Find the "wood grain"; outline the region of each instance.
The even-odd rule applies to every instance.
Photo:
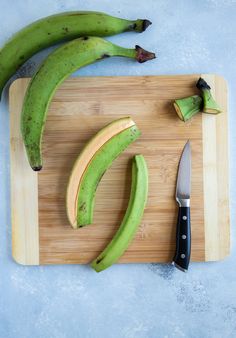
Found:
[[[226,81],[221,77],[208,74],[203,77],[210,86],[213,95],[217,98],[217,102],[223,110],[224,114],[217,115],[203,114],[203,155],[204,177],[204,215],[206,250],[205,255],[207,260],[217,260],[222,259],[229,254],[230,250],[229,206],[229,202],[228,198],[229,194],[228,185],[229,187],[228,176],[224,173],[228,173],[228,137],[227,133],[228,129],[227,94],[227,86]]]
[[[144,155],[149,169],[149,197],[142,223],[133,242],[119,262],[168,262],[172,260],[175,247],[175,235],[177,212],[177,206],[174,198],[177,167],[184,144],[190,138],[192,147],[192,191],[191,206],[192,228],[192,261],[202,261],[223,258],[229,251],[228,173],[228,164],[222,164],[222,159],[229,161],[224,152],[227,147],[227,109],[222,116],[220,124],[216,117],[214,140],[218,144],[224,144],[223,148],[216,147],[215,163],[217,167],[215,176],[217,180],[217,197],[212,197],[216,217],[204,224],[206,217],[203,193],[207,191],[204,179],[203,153],[206,159],[207,153],[202,150],[206,145],[205,133],[209,131],[205,124],[203,115],[199,114],[186,123],[179,121],[171,103],[175,99],[198,93],[194,84],[200,75],[123,77],[90,77],[72,78],[66,81],[57,91],[50,106],[43,142],[44,168],[38,175],[39,264],[88,263],[102,251],[117,230],[127,207],[129,197],[131,173],[130,160],[134,154],[140,153]],[[74,231],[67,220],[65,208],[65,193],[70,171],[76,158],[86,142],[105,125],[113,120],[127,115],[131,116],[142,131],[142,136],[119,157],[105,174],[97,190],[95,207],[94,224]],[[11,105],[12,126],[15,114],[19,114],[23,92],[28,83],[28,78],[15,81],[10,94],[10,102],[17,100],[17,104]],[[224,80],[218,79],[215,95],[221,97],[220,102],[227,108],[227,97],[225,91],[221,92],[220,87]],[[211,242],[211,228],[217,234]],[[21,148],[17,156],[25,156]],[[227,178],[222,182],[220,177],[222,173]],[[12,184],[12,191],[14,194],[16,182]],[[16,155],[11,147],[12,155],[15,159]],[[17,180],[26,179],[17,175]],[[23,240],[28,241],[27,235]],[[223,207],[220,200],[224,200]],[[14,176],[12,168],[12,181]],[[13,213],[15,207],[12,203]],[[13,229],[15,224],[13,219]]]
[[[14,82],[10,88],[10,100],[9,104],[10,116],[10,145],[11,151],[10,155],[11,165],[11,209],[12,231],[12,253],[13,257],[18,263],[26,265],[35,265],[39,264],[39,236],[38,213],[38,175],[30,169],[25,153],[20,131],[20,116],[23,99],[26,88],[26,84],[25,80],[19,80]]]

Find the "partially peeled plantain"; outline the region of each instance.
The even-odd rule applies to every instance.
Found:
[[[104,173],[110,166],[114,160],[125,148],[139,137],[140,132],[133,120],[129,117],[125,117],[114,121],[103,128],[88,142],[79,155],[72,169],[67,188],[66,202],[68,219],[73,228],[81,227],[92,223],[93,219],[93,214],[95,194],[97,187]]]

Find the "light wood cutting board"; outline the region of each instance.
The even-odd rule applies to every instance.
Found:
[[[11,171],[12,249],[14,259],[19,263],[29,265],[52,264],[88,263],[98,255],[111,239],[118,228],[126,210],[129,197],[131,172],[130,160],[135,153],[144,154],[149,170],[149,198],[143,219],[135,238],[119,262],[168,262],[172,260],[175,248],[175,239],[177,208],[174,197],[177,168],[182,149],[188,139],[192,142],[192,186],[191,207],[192,229],[192,261],[206,261],[223,259],[230,251],[230,238],[228,182],[227,87],[225,79],[214,75],[203,75],[212,87],[212,91],[225,113],[218,116],[199,114],[186,124],[179,120],[172,106],[173,99],[192,95],[197,92],[195,84],[200,74],[179,76],[96,77],[82,77],[69,79],[57,90],[50,107],[43,142],[44,166],[40,173],[34,173],[28,165],[20,134],[20,115],[23,98],[29,79],[17,79],[10,88]],[[78,230],[72,230],[67,220],[65,208],[65,192],[69,174],[75,160],[85,143],[101,128],[113,120],[127,115],[131,116],[142,131],[142,136],[117,159],[103,177],[96,194],[94,224]]]

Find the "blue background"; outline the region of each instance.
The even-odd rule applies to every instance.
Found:
[[[184,274],[169,265],[150,264],[130,265],[117,265],[98,275],[87,266],[66,266],[24,267],[16,264],[11,257],[11,237],[9,179],[9,118],[7,96],[9,91],[5,89],[4,98],[0,106],[0,216],[0,338],[37,338],[41,337],[60,338],[158,338],[183,337],[210,338],[236,337],[236,253],[234,245],[235,232],[236,174],[236,135],[235,131],[236,119],[235,109],[236,77],[236,0],[147,0],[143,1],[133,0],[85,0],[36,0],[0,0],[0,46],[4,43],[11,35],[24,26],[41,17],[67,10],[78,10],[82,9],[104,11],[117,16],[135,19],[139,17],[150,19],[154,24],[143,34],[128,33],[109,38],[112,41],[127,47],[138,44],[157,53],[157,60],[141,65],[118,58],[95,64],[81,70],[77,75],[122,75],[204,73],[218,73],[226,77],[229,85],[230,125],[231,213],[232,235],[232,255],[224,261],[213,263],[192,263],[188,273]],[[17,73],[17,77],[32,75],[40,61],[47,55],[48,51],[44,51],[27,62]]]

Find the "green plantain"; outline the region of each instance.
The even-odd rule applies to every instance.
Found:
[[[132,181],[130,197],[128,207],[122,222],[117,232],[112,240],[104,250],[91,264],[92,268],[99,272],[107,268],[117,261],[123,254],[128,247],[134,236],[141,221],[145,207],[147,199],[148,189],[148,172],[145,160],[142,155],[136,155],[133,160],[132,169]]]
[[[21,118],[21,130],[29,162],[33,170],[37,171],[42,168],[41,142],[49,104],[56,89],[62,81],[77,69],[107,57],[112,56],[121,56],[135,59],[139,62],[144,62],[154,58],[155,54],[146,51],[137,45],[134,49],[123,48],[101,38],[95,37],[83,37],[69,42],[57,49],[48,56],[32,79],[28,87],[24,100]]]
[[[27,26],[15,34],[0,50],[0,95],[6,83],[21,65],[33,55],[39,51],[50,46],[66,40],[71,40],[83,36],[106,36],[118,34],[125,31],[131,31],[142,32],[152,23],[148,20],[127,20],[111,16],[104,13],[94,12],[84,12],[76,11],[74,12],[67,12],[43,18]]]

